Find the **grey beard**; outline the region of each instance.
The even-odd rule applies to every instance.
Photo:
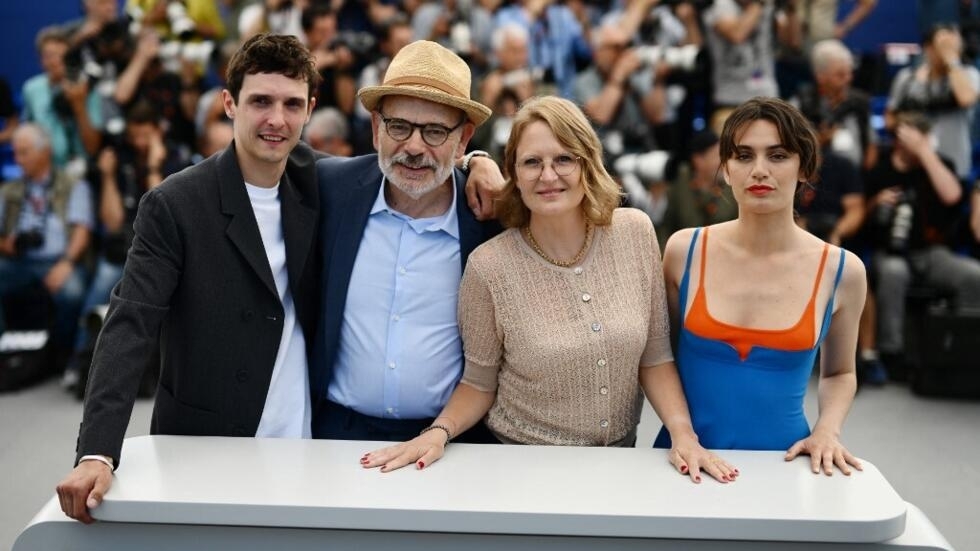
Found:
[[[435,162],[426,160],[423,154],[415,155],[400,154],[386,160],[379,154],[378,159],[378,164],[387,181],[414,200],[418,200],[427,194],[439,188],[450,177],[453,167],[452,161],[444,167]],[[424,183],[420,186],[409,183],[398,178],[392,169],[395,164],[402,164],[414,168],[427,167],[433,169],[433,176],[431,181]]]

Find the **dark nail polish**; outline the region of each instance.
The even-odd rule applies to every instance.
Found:
[[[424,462],[419,460],[417,464],[419,469],[423,469],[425,466]]]
[[[682,465],[680,468],[681,473],[686,473],[688,472],[688,468],[686,465]]]

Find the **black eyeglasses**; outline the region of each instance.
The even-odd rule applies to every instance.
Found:
[[[438,147],[445,143],[451,133],[462,126],[466,120],[465,116],[456,126],[451,128],[440,124],[434,123],[419,124],[398,118],[389,118],[379,111],[377,112],[384,124],[387,134],[393,139],[400,142],[408,140],[414,132],[417,127],[420,131],[421,137],[426,144],[432,147]]]

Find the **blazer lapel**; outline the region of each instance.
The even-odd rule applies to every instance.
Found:
[[[280,187],[280,195],[283,233],[285,242],[287,268],[291,290],[299,289],[299,282],[303,274],[312,252],[312,244],[316,237],[319,206],[316,178],[315,160],[310,149],[300,142],[291,154]]]
[[[484,226],[475,216],[468,204],[465,193],[465,188],[467,176],[461,171],[455,169],[456,192],[457,196],[456,205],[460,238],[460,256],[461,266],[464,270],[469,254],[484,241]]]
[[[334,226],[336,230],[331,248],[332,252],[331,258],[327,260],[330,274],[329,281],[347,281],[352,273],[353,267],[371,209],[376,199],[381,183],[380,169],[366,171],[346,192],[339,208],[331,209],[339,219]],[[331,290],[340,292],[346,301],[347,284],[341,290],[332,285]]]
[[[226,230],[226,234],[231,242],[239,251],[255,273],[271,292],[278,297],[278,294],[252,207],[245,188],[244,180],[238,165],[233,142],[221,155],[218,161],[218,180],[222,213],[230,217]]]

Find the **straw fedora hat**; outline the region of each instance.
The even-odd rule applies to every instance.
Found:
[[[467,63],[451,51],[433,41],[418,40],[402,48],[391,61],[381,85],[364,87],[357,94],[367,111],[374,111],[379,100],[386,95],[399,95],[416,97],[463,110],[474,124],[478,126],[488,119],[492,113],[489,108],[480,103],[470,99],[471,73]]]

